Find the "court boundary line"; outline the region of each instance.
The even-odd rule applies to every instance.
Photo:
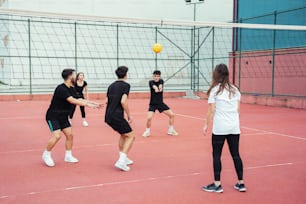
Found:
[[[196,176],[207,173],[207,171],[202,171],[204,172],[193,172],[184,174],[172,175],[163,176],[157,177],[148,177],[140,179],[135,179],[119,181],[114,181],[102,183],[86,185],[75,186],[65,187],[57,189],[53,189],[40,191],[34,191],[16,194],[8,195],[4,195],[0,196],[0,200],[3,199],[12,198],[10,197],[27,196],[36,195],[45,193],[60,192],[61,192],[84,189],[90,189],[103,187],[108,186],[125,184],[138,183],[156,181],[163,181],[168,179],[185,177]],[[288,166],[306,162],[299,162],[295,163],[289,162],[285,162],[287,163],[281,163],[271,164],[249,167],[244,168],[244,170],[253,170],[267,168],[274,168]],[[225,169],[222,171],[233,171],[233,169]]]
[[[88,149],[92,149],[101,148],[109,146],[114,146],[119,145],[115,142],[113,143],[109,143],[94,145],[85,145],[75,146],[74,149],[77,150]],[[0,151],[0,155],[9,154],[14,154],[32,152],[43,152],[43,149],[34,148],[32,149],[19,150],[7,151]],[[267,134],[264,132],[259,132],[257,133],[247,133],[243,134],[243,136],[260,135]],[[194,139],[201,140],[208,136],[204,136],[202,135],[191,139],[187,138],[188,139],[184,138],[186,140],[196,140]],[[157,142],[163,142],[166,140],[162,140],[157,139],[149,142],[159,143]],[[136,141],[133,143],[138,144],[143,144],[147,142],[143,141]]]
[[[265,133],[268,134],[272,134],[284,137],[287,137],[293,139],[302,140],[306,141],[306,138],[301,137],[297,136],[290,135],[276,132],[269,131],[261,129],[253,128],[245,126],[240,126],[240,127],[245,129],[252,130]],[[201,120],[205,121],[207,119],[192,116],[183,114],[174,114],[176,115],[188,118],[194,119]],[[241,135],[243,135],[242,133]]]
[[[298,136],[290,135],[282,133],[274,132],[261,129],[253,128],[245,126],[241,126],[241,128],[248,129],[248,130],[252,130],[260,132],[263,132],[267,134],[272,134],[284,137],[287,137],[293,139],[306,141],[306,138],[305,138]],[[14,120],[21,119],[19,120],[30,119],[41,119],[45,120],[44,118],[40,117],[0,117],[0,120],[7,120],[11,119]],[[175,113],[175,115],[187,118],[199,120],[205,121],[206,120],[204,117],[202,118],[190,115]],[[136,112],[131,115],[141,115],[147,113],[145,112]],[[92,114],[91,117],[96,117],[101,116],[100,114]]]

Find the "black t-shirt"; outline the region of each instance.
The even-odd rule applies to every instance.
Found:
[[[74,88],[76,92],[77,96],[77,98],[84,98],[83,91],[86,86],[87,86],[87,82],[85,81],[83,81],[83,86],[78,86],[77,82]]]
[[[124,94],[128,95],[130,90],[130,86],[127,82],[119,80],[114,82],[108,87],[107,94],[107,98],[108,98],[106,110],[105,115],[105,122],[110,122],[113,116],[114,117],[124,117],[124,111],[121,102],[122,97]]]
[[[51,103],[48,109],[46,114],[46,118],[47,120],[58,119],[62,119],[67,118],[69,114],[73,107],[73,104],[69,103],[67,100],[67,98],[71,96],[75,96],[75,91],[73,87],[70,88],[68,87],[63,83],[63,84],[58,85],[54,92],[53,99],[52,97]]]
[[[157,92],[157,94],[153,88],[153,84],[154,85],[158,87],[160,86],[158,85],[163,85],[164,83],[165,82],[161,79],[157,82],[153,81],[155,80],[150,80],[149,83],[150,91],[151,95],[150,100],[150,105],[159,105],[163,103],[163,91],[161,92]]]

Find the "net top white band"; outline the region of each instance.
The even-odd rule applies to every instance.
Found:
[[[163,25],[176,26],[194,27],[193,26],[199,27],[203,27],[208,26],[208,27],[231,28],[242,28],[257,29],[261,29],[290,30],[295,30],[306,31],[306,26],[296,25],[284,25],[262,24],[257,24],[235,23],[218,22],[200,21],[192,21],[174,20],[152,19],[130,18],[96,16],[92,15],[68,14],[63,13],[45,12],[34,11],[14,9],[10,9],[0,8],[0,15],[8,15],[30,17],[37,17],[52,18],[68,20],[85,21],[91,21],[104,22],[117,23],[140,24],[147,24],[161,26]]]

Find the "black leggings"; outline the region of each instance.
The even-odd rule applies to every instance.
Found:
[[[86,116],[85,111],[85,107],[84,106],[80,106],[80,109],[82,117],[83,118],[87,117]],[[72,110],[71,111],[69,115],[69,118],[72,119],[76,108],[76,106],[74,105]]]
[[[240,134],[220,135],[216,135],[212,134],[213,157],[213,159],[214,177],[215,181],[220,181],[220,177],[222,166],[221,161],[221,157],[223,146],[226,139],[228,144],[228,145],[235,167],[238,178],[238,180],[243,180],[243,166],[241,158],[239,152],[239,142]]]

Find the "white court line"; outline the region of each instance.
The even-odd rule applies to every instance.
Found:
[[[45,113],[42,114],[44,115],[38,116],[21,116],[5,117],[0,117],[0,120],[25,120],[36,119],[40,119],[45,120]],[[94,113],[96,114],[90,114],[90,117],[88,118],[95,117],[104,117],[104,113],[102,114],[98,114]],[[146,112],[134,112],[132,115],[132,116],[135,115],[146,115]]]
[[[74,147],[74,149],[82,149],[91,148],[89,149],[95,148],[107,146],[113,146],[118,144],[116,143],[105,143],[107,144],[95,145],[87,145]],[[43,149],[30,149],[26,150],[20,150],[12,151],[0,152],[0,154],[4,154],[19,153],[33,152],[40,151],[41,151],[42,153]],[[137,143],[145,143],[143,142],[134,142]]]
[[[87,189],[98,188],[106,186],[120,185],[124,184],[141,183],[155,181],[163,181],[165,180],[186,177],[196,176],[207,173],[207,171],[201,173],[199,172],[194,172],[185,174],[171,175],[164,176],[160,177],[150,177],[141,179],[137,179],[121,181],[116,181],[103,183],[87,185],[75,186],[67,187],[59,189],[48,190],[42,191],[33,191],[19,194],[11,195],[4,195],[0,196],[0,199],[5,199],[11,197],[23,196],[28,195],[34,195],[46,193],[58,192],[62,192],[76,190]],[[282,167],[285,166],[294,165],[294,163],[280,163],[278,164],[272,164],[259,166],[249,167],[243,168],[247,170],[252,170],[266,168]],[[228,171],[230,169],[224,169],[224,171]]]
[[[182,117],[194,119],[201,120],[205,121],[206,119],[203,117],[204,118],[196,117],[188,115],[175,113],[175,115],[182,116]]]
[[[293,139],[302,140],[306,141],[306,138],[295,136],[290,135],[281,133],[273,132],[259,129],[247,127],[245,126],[241,126],[241,128],[248,129],[248,130],[252,130],[268,134],[272,134],[280,136],[287,137]],[[201,120],[205,121],[205,119],[198,117],[196,117],[188,115],[182,114],[177,114],[176,112],[176,115],[188,118],[194,119]],[[245,135],[244,133],[243,135]]]
[[[293,139],[302,140],[306,141],[306,138],[295,136],[285,134],[274,132],[253,128],[248,127],[244,126],[241,126],[241,128],[249,130],[251,130],[259,132],[260,133],[252,133],[242,134],[245,135],[254,135],[267,134],[271,134],[289,138]],[[28,152],[43,151],[40,149],[31,149],[29,150],[10,151],[4,152],[0,152],[0,154],[19,153]],[[196,117],[190,115],[182,114],[177,114],[177,113],[175,114],[182,117],[205,121],[205,119],[204,118]],[[33,117],[13,117],[11,118],[8,119],[26,119],[35,118]],[[114,144],[103,144],[101,145],[87,146],[91,148],[94,147],[105,146],[112,145],[116,145]],[[136,115],[141,115],[146,113],[144,112],[137,112],[133,114]],[[80,147],[75,147],[75,149],[87,148],[84,146],[78,146]],[[96,114],[93,116],[102,116],[97,114]],[[137,143],[145,143],[143,142],[134,142]],[[158,142],[157,140],[155,141],[154,139],[154,142]],[[0,118],[0,119],[4,119],[2,118]]]
[[[259,131],[260,131],[266,134],[272,134],[285,137],[292,138],[292,139],[305,140],[306,142],[306,138],[295,136],[290,135],[281,133],[274,132],[263,130],[258,129],[254,128],[250,128],[248,127],[242,126],[242,128],[250,130]]]
[[[276,164],[266,165],[251,167],[243,168],[245,169],[249,169],[247,170],[254,169],[260,169],[264,168],[273,167],[286,166],[293,165],[293,163],[279,163],[281,164]]]
[[[119,144],[115,143],[105,143],[107,144],[93,145],[89,145],[77,146],[73,148],[75,149],[90,149],[103,147],[108,146],[116,146]],[[43,152],[43,149],[29,149],[25,150],[18,150],[12,151],[0,152],[0,154],[9,154],[18,153],[35,152]],[[141,144],[146,142],[145,141],[141,141],[137,142],[137,141],[133,143],[137,144]],[[163,140],[159,140],[160,142]]]
[[[241,134],[244,136],[255,135],[266,135],[266,132],[259,132],[257,133],[245,133]]]

